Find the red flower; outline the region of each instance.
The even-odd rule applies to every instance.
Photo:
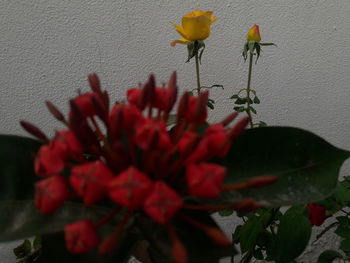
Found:
[[[73,167],[71,171],[70,183],[79,196],[83,198],[85,205],[92,205],[101,200],[106,196],[106,187],[107,185],[113,177],[112,173],[102,161],[96,161]]]
[[[222,166],[214,164],[208,163],[201,163],[199,164],[191,164],[187,167],[186,172],[186,178],[188,186],[188,190],[190,194],[198,197],[207,198],[211,198],[216,197],[220,194],[223,181],[226,174],[226,168]]]
[[[41,176],[46,176],[56,174],[62,171],[64,167],[64,163],[60,156],[59,152],[55,151],[51,143],[48,145],[43,145],[40,149],[35,159],[34,166],[36,174],[36,175]]]
[[[93,92],[89,93],[86,93],[81,95],[77,97],[73,100],[74,102],[82,113],[86,116],[92,116],[96,114],[95,106],[93,100],[95,99],[98,103],[100,100],[97,94]]]
[[[56,153],[57,153],[64,159],[66,159],[70,157],[73,157],[78,154],[82,154],[83,152],[82,146],[74,134],[74,133],[68,130],[64,130],[57,132],[56,136],[52,142],[52,147]]]
[[[312,225],[321,226],[323,223],[328,217],[326,214],[326,208],[322,206],[320,206],[314,203],[311,203],[307,205],[307,207],[309,214],[309,219]]]
[[[231,145],[228,140],[228,136],[227,132],[225,128],[222,124],[218,123],[210,126],[206,129],[205,136],[207,138],[208,142],[208,150],[213,153],[215,153],[215,156],[224,157],[230,149]]]
[[[132,166],[131,165],[128,169],[121,173],[109,183],[108,188],[109,195],[112,200],[132,210],[141,207],[144,201],[144,200],[152,189],[152,181],[148,178],[147,174],[143,173]]]
[[[155,91],[155,96],[154,107],[157,108],[162,111],[167,109],[167,106],[169,102],[170,94],[170,90],[166,88],[156,88]]]
[[[154,185],[152,192],[148,197],[145,202],[143,208],[146,213],[157,222],[161,224],[165,224],[182,208],[183,204],[183,200],[175,191],[162,181],[157,181]]]
[[[89,251],[99,243],[99,239],[94,226],[91,220],[88,219],[70,224],[67,224],[64,228],[65,237],[66,245],[67,249],[72,253],[83,253]]]
[[[116,104],[112,109],[109,114],[109,124],[112,130],[116,131],[119,130],[132,130],[139,120],[143,117],[140,110],[134,105],[130,104],[131,105],[121,104]]]
[[[165,151],[169,150],[172,146],[171,140],[169,135],[166,129],[166,124],[163,122],[157,122],[147,117],[137,128],[135,137],[135,141],[138,146],[144,150],[156,150]]]
[[[196,133],[192,132],[186,131],[182,136],[180,140],[178,141],[177,148],[180,153],[184,153],[189,151],[189,147],[193,148],[194,144],[199,137]],[[191,151],[193,150],[191,149],[190,149]]]
[[[200,124],[204,123],[207,118],[207,107],[206,105],[207,99],[201,99],[200,95],[199,97],[191,96],[189,98],[187,107],[187,111],[185,114],[185,118],[187,122],[193,123]],[[202,102],[205,100],[205,103]]]
[[[138,105],[140,98],[140,97],[142,93],[142,89],[140,88],[135,88],[131,89],[128,89],[127,92],[127,99],[129,103],[134,105]]]
[[[69,194],[66,181],[64,177],[59,175],[56,175],[40,181],[35,184],[35,205],[37,209],[41,212],[45,214],[51,213],[60,207],[69,196]]]

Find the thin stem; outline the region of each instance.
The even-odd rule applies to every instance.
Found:
[[[250,128],[253,128],[253,124],[251,112],[250,107],[251,103],[250,102],[250,96],[251,88],[250,90],[251,82],[252,71],[253,59],[253,55],[250,51],[249,62],[249,70],[248,75],[247,90],[246,88],[247,94],[247,113],[250,118]]]
[[[199,60],[198,51],[195,55],[196,72],[197,82],[197,89],[196,89],[198,93],[198,95],[199,95],[201,88],[200,79],[199,64]]]

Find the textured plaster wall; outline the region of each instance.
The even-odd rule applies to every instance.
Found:
[[[123,98],[125,90],[146,79],[149,72],[155,72],[159,82],[166,81],[172,70],[177,70],[182,90],[194,88],[195,83],[193,62],[185,64],[186,50],[184,46],[170,47],[169,42],[179,37],[169,22],[179,23],[182,15],[194,9],[213,10],[219,21],[213,24],[211,37],[206,41],[207,47],[203,58],[202,81],[205,86],[217,83],[224,85],[225,90],[216,90],[210,94],[217,102],[215,111],[210,114],[213,120],[225,116],[234,107],[228,97],[246,84],[247,66],[240,55],[246,32],[253,23],[260,24],[263,41],[278,43],[278,48],[264,47],[261,59],[254,68],[252,85],[259,93],[262,103],[258,108],[259,118],[271,125],[290,125],[310,130],[322,136],[337,146],[350,149],[350,68],[350,0],[239,0],[231,1],[219,0],[187,1],[173,0],[151,1],[121,0],[59,0],[0,0],[0,113],[0,133],[24,134],[18,124],[18,120],[25,119],[35,123],[49,133],[60,125],[51,118],[44,105],[44,101],[49,99],[66,112],[68,98],[74,96],[76,89],[87,89],[86,75],[91,72],[97,72],[101,76],[103,85],[111,94],[113,98]],[[316,252],[311,252],[304,257],[306,262],[314,262]],[[228,233],[233,229],[232,221],[223,220]],[[325,247],[334,243],[331,236],[321,245]],[[350,173],[348,164],[342,173]]]

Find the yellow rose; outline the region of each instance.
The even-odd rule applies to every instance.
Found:
[[[248,32],[247,37],[247,41],[251,41],[260,42],[261,40],[259,29],[259,26],[255,24]]]
[[[182,19],[182,26],[176,25],[178,24],[173,24],[176,30],[182,37],[181,39],[171,42],[171,46],[175,46],[177,43],[184,44],[188,44],[193,41],[199,40],[203,40],[209,37],[210,33],[210,28],[211,24],[217,20],[215,17],[212,17],[212,11],[208,11],[204,12],[200,10],[195,10],[190,13],[185,15]]]

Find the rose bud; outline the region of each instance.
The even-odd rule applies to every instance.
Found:
[[[66,181],[64,177],[59,175],[56,175],[40,181],[35,184],[35,205],[38,210],[44,214],[48,214],[53,212],[60,207],[64,202],[64,201],[68,199],[69,195],[68,189]]]
[[[208,11],[204,12],[200,10],[195,10],[190,13],[185,15],[182,19],[182,26],[174,24],[176,30],[182,37],[181,39],[171,42],[171,46],[175,46],[177,43],[184,44],[188,44],[193,41],[200,40],[204,40],[209,37],[211,24],[217,20],[215,17],[212,17],[212,11]]]
[[[147,175],[142,172],[131,166],[129,168],[121,173],[108,184],[108,190],[110,198],[117,203],[132,210],[136,209],[142,206],[145,199],[149,193],[152,189],[153,182],[149,179]]]
[[[318,205],[314,203],[309,203],[311,204],[307,204],[307,209],[309,213],[309,219],[312,225],[321,226],[323,223],[328,217],[326,214],[326,208],[323,206]]]
[[[70,182],[71,185],[78,195],[83,198],[84,204],[88,206],[92,205],[101,200],[106,196],[106,187],[113,177],[113,174],[102,161],[96,161],[73,167],[71,171]]]
[[[248,31],[247,36],[247,41],[251,41],[260,42],[261,40],[259,28],[259,26],[255,24],[256,25],[253,25],[251,29]]]
[[[77,254],[86,252],[90,250],[94,247],[99,243],[99,239],[94,226],[91,220],[88,219],[81,221],[70,224],[67,224],[64,228],[65,239],[67,250],[73,253]]]
[[[203,198],[211,198],[216,197],[220,194],[223,181],[226,174],[226,168],[222,166],[214,164],[208,163],[202,163],[198,164],[191,164],[187,166],[186,173],[186,179],[188,186],[188,192],[192,195]]]
[[[183,201],[179,195],[175,191],[162,181],[159,181],[154,184],[153,190],[144,203],[143,210],[153,219],[160,224],[164,224],[168,223],[171,218],[181,209],[183,205]]]
[[[64,163],[59,153],[60,152],[55,151],[51,144],[47,145],[42,145],[36,157],[34,162],[34,166],[36,175],[41,176],[46,176],[56,174],[60,172],[64,169]]]

